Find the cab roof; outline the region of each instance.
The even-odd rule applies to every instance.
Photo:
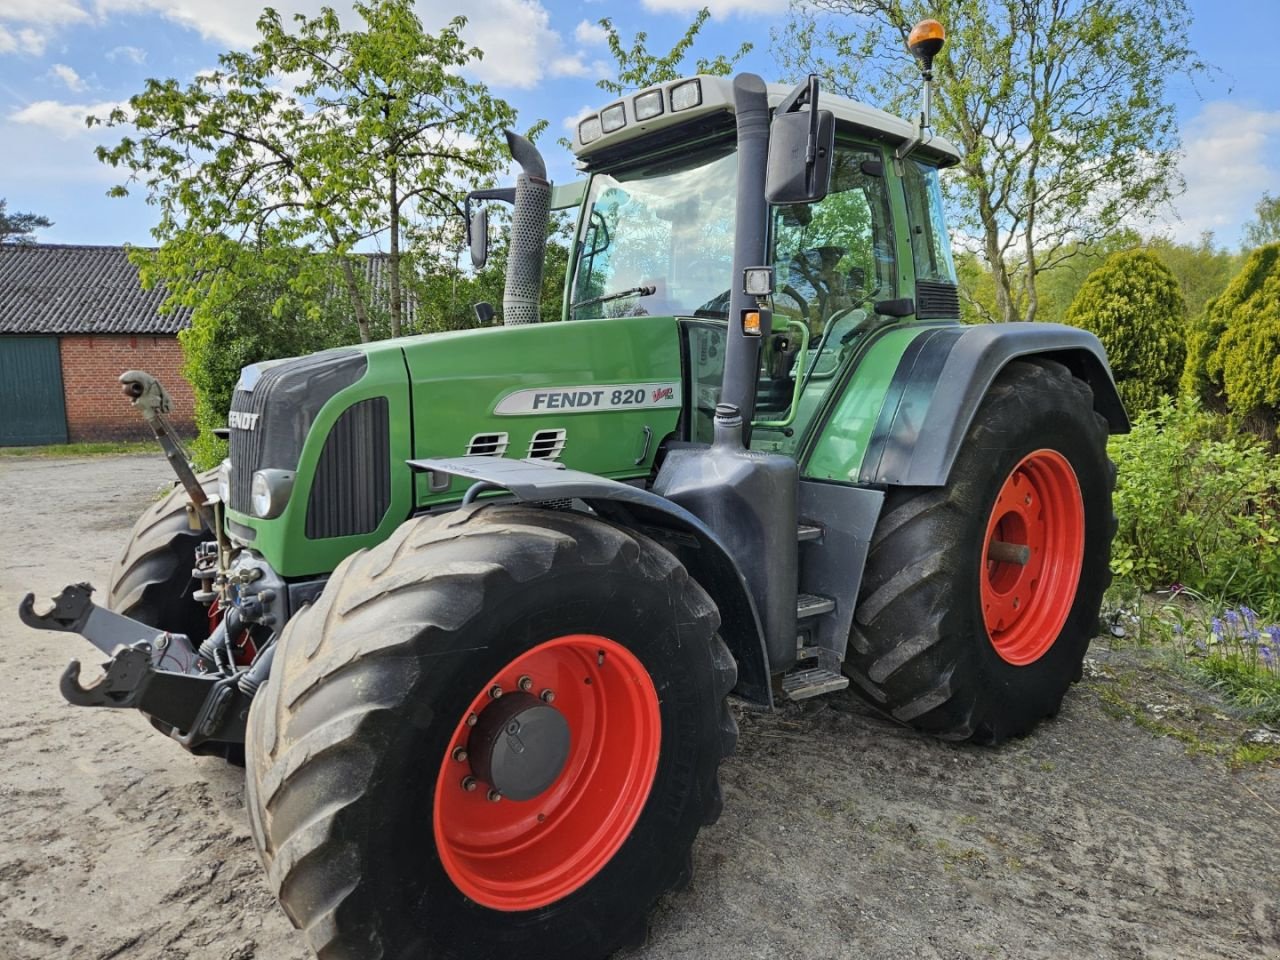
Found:
[[[619,156],[616,147],[658,132],[687,125],[704,129],[717,114],[731,117],[735,110],[731,77],[699,75],[650,86],[622,97],[581,118],[575,126],[572,149],[583,169],[591,169],[601,161],[612,162]],[[909,141],[917,131],[913,124],[897,116],[839,95],[822,93],[819,98],[820,108],[833,112],[837,126],[893,147]],[[944,138],[929,135],[918,149],[919,153],[944,167],[958,163],[960,151]],[[792,85],[767,84],[769,107],[774,108],[792,91]],[[601,126],[599,135],[583,143],[583,128],[600,122],[607,113],[614,128],[606,133]],[[637,121],[636,104],[642,100],[652,108],[661,102],[661,114]],[[692,86],[696,82],[696,103],[677,108],[677,102],[690,103],[695,97]],[[615,126],[620,118],[625,123]]]

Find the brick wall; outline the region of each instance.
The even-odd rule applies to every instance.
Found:
[[[144,420],[123,395],[117,377],[126,370],[143,370],[158,378],[173,398],[172,424],[185,434],[193,433],[194,400],[190,386],[181,374],[183,358],[176,336],[85,335],[60,337],[61,363],[69,438],[70,442],[132,438],[147,438],[152,435]]]

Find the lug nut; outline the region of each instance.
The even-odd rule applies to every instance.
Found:
[[[550,703],[554,701],[555,697],[555,693],[550,689],[545,689],[540,693],[540,698],[543,702]]]
[[[520,690],[527,692],[532,689],[533,683],[532,678],[527,675],[524,675],[519,678],[518,683]]]
[[[496,803],[502,799],[502,795],[497,789],[490,789],[487,794],[488,801]]]
[[[601,650],[597,652],[597,665],[602,666],[605,661],[605,652]]]
[[[502,687],[496,684],[489,689],[489,696],[493,699],[499,699],[503,694]]]
[[[474,792],[477,788],[478,785],[475,777],[468,775],[461,780],[461,788],[468,792]]]
[[[468,727],[473,727],[477,724],[478,720],[476,714],[472,713],[467,716],[465,723]]]
[[[455,761],[460,762],[466,761],[468,754],[466,749],[462,747],[456,747],[452,753],[452,757]]]

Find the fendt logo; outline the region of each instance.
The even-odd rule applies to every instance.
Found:
[[[250,431],[255,430],[260,414],[231,411],[228,416],[228,423],[230,427]]]

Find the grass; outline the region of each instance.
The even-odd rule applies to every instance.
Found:
[[[36,458],[45,459],[93,456],[132,455],[162,452],[155,440],[139,440],[137,441],[105,441],[19,447],[0,447],[0,457],[17,458]]]
[[[1112,635],[1123,643],[1160,650],[1174,673],[1216,693],[1240,723],[1280,729],[1280,601],[1267,597],[1260,613],[1243,604],[1228,604],[1179,587],[1148,595],[1122,583],[1109,592],[1103,615],[1112,625]],[[1164,715],[1153,716],[1126,697],[1113,693],[1102,698],[1114,715],[1123,715],[1156,734],[1181,740],[1190,752],[1211,752],[1224,757],[1234,766],[1280,761],[1280,745],[1261,743],[1214,743],[1215,737],[1201,739],[1201,733],[1211,726],[1194,717],[1188,724]]]

